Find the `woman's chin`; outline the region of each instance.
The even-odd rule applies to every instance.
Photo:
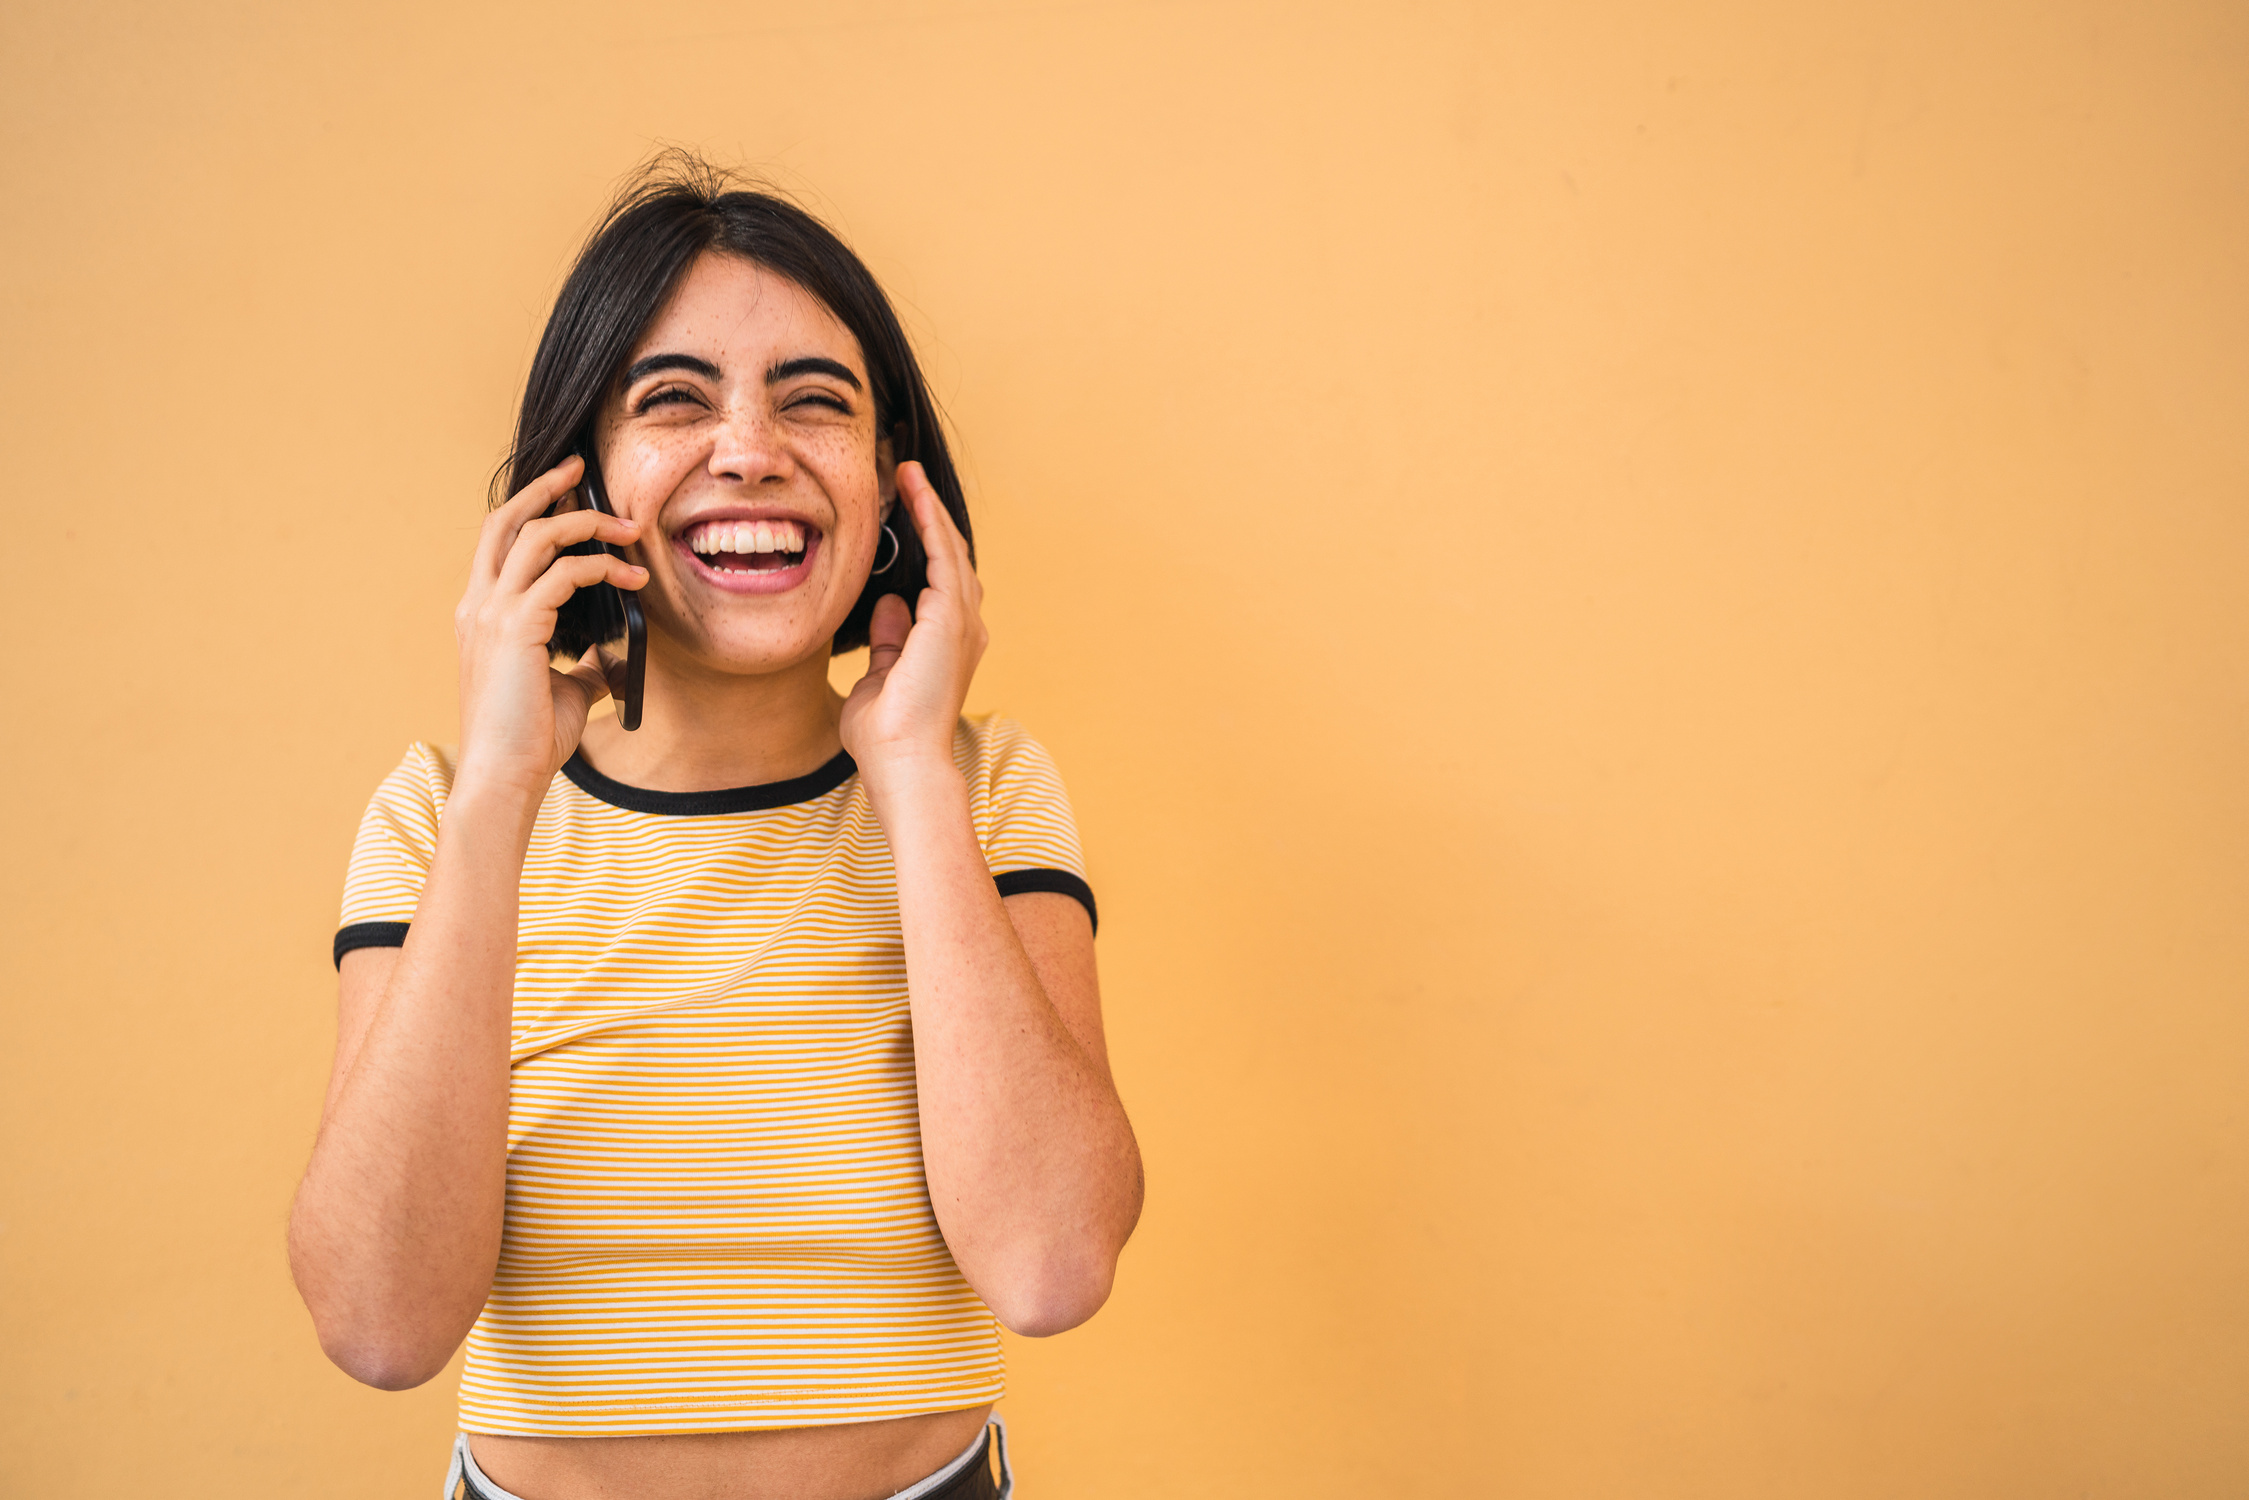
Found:
[[[690,671],[715,676],[743,678],[771,677],[810,669],[826,670],[835,626],[824,629],[814,628],[773,631],[732,631],[706,635],[677,654],[693,664]],[[652,643],[652,656],[673,655]]]

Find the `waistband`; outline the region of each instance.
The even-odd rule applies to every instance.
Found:
[[[922,1480],[892,1496],[888,1500],[923,1500],[938,1493],[974,1464],[984,1460],[991,1445],[996,1444],[1000,1470],[996,1500],[1012,1500],[1013,1483],[1004,1418],[994,1412],[989,1423],[959,1456]],[[485,1477],[473,1456],[466,1433],[457,1434],[441,1500],[524,1500]]]

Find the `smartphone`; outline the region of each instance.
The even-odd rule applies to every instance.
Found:
[[[646,627],[638,597],[603,581],[580,590],[577,597],[587,603],[594,618],[603,625],[603,640],[613,640],[621,633],[626,639],[624,683],[616,693],[618,723],[628,732],[640,726],[646,663]],[[590,443],[577,449],[585,467],[579,488],[588,505],[603,514],[615,515],[604,489],[598,465]],[[626,555],[619,546],[590,540],[566,549],[573,554],[592,555],[598,548],[622,560]]]

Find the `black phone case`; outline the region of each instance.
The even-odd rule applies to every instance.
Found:
[[[615,693],[619,726],[629,732],[640,726],[646,661],[646,632],[643,612],[635,595],[603,582],[581,591],[581,597],[591,596],[606,626],[605,639],[613,639],[620,633],[626,637],[625,673],[623,687]],[[598,465],[589,446],[579,451],[585,468],[579,489],[592,508],[604,514],[615,515],[603,486]],[[626,554],[617,546],[589,539],[566,550],[577,555],[593,555],[598,549],[622,560]]]

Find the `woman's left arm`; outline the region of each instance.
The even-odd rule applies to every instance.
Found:
[[[1000,897],[972,825],[968,788],[951,758],[954,729],[986,637],[980,616],[981,593],[963,541],[917,463],[898,468],[899,495],[929,554],[929,582],[910,621],[903,599],[883,598],[872,620],[869,671],[846,701],[841,728],[893,849],[905,943],[925,1173],[939,1226],[966,1279],[1008,1328],[1034,1337],[1060,1332],[1088,1319],[1108,1297],[1118,1255],[1138,1219],[1143,1189],[1137,1146],[1111,1079],[1102,1032],[1090,918],[1076,900],[1047,892]]]

